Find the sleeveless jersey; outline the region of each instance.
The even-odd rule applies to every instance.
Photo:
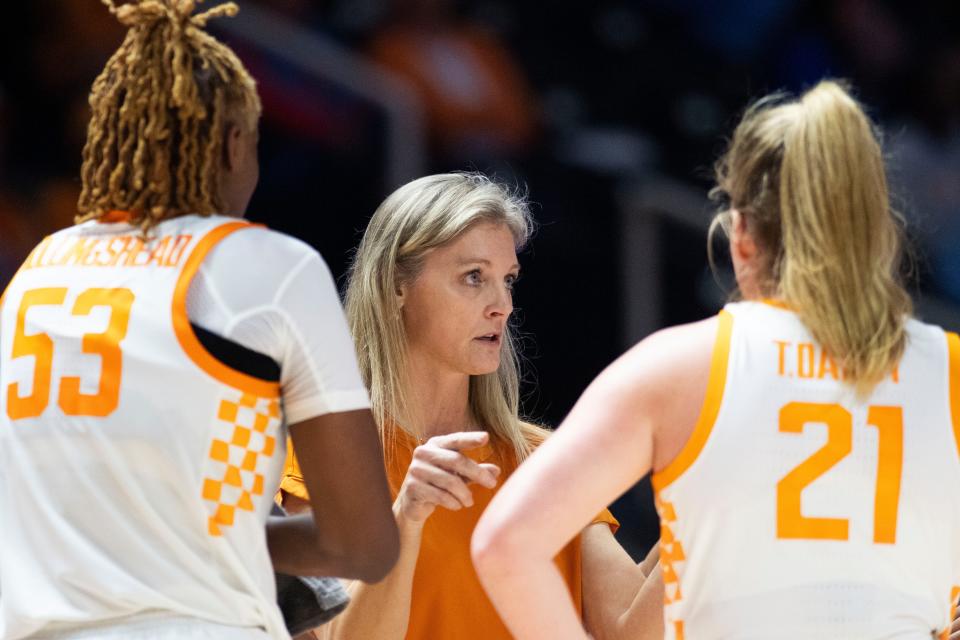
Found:
[[[652,478],[661,522],[661,559],[665,591],[666,638],[673,639],[927,639],[948,627],[960,580],[960,340],[937,327],[907,320],[907,348],[897,368],[865,398],[858,399],[837,363],[818,346],[795,313],[775,303],[748,302],[729,305],[721,312],[704,406],[690,438],[675,460]]]
[[[250,224],[227,217],[186,216],[162,222],[144,243],[137,229],[119,235],[109,224],[85,223],[48,236],[33,252],[5,291],[0,319],[0,518],[3,528],[0,550],[0,637],[13,640],[39,632],[165,612],[234,626],[263,628],[273,638],[289,638],[275,600],[274,578],[265,540],[265,525],[285,457],[285,438],[278,383],[253,377],[224,364],[204,348],[188,320],[185,303],[190,282],[207,252],[222,238]]]

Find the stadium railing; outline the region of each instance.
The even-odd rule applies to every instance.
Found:
[[[216,26],[231,36],[253,45],[297,68],[309,75],[334,84],[383,109],[387,123],[387,151],[384,172],[389,190],[423,174],[426,163],[426,136],[423,110],[419,99],[407,83],[343,46],[312,29],[303,26],[273,10],[247,2],[235,18],[218,22]]]

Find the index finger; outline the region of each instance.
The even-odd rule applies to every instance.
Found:
[[[461,451],[475,449],[483,446],[489,441],[489,434],[484,431],[472,431],[468,432],[459,432],[431,437],[430,441],[437,446],[454,451]]]

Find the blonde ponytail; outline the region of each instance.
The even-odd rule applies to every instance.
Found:
[[[894,369],[905,349],[905,320],[912,312],[912,303],[898,276],[903,252],[901,226],[890,205],[882,153],[872,124],[857,101],[837,82],[823,81],[794,102],[764,101],[748,111],[734,135],[730,148],[718,165],[718,189],[730,194],[731,206],[741,211],[769,260],[769,291],[792,307],[822,347],[842,364],[846,380],[863,395]]]

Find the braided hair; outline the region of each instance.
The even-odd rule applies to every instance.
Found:
[[[198,0],[144,0],[119,5],[111,0],[100,0],[129,29],[124,40],[93,84],[89,100],[92,112],[83,153],[77,223],[102,217],[111,210],[129,211],[132,222],[145,232],[161,220],[189,213],[208,215],[223,212],[220,184],[225,126],[233,122],[251,132],[256,128],[261,109],[255,83],[233,51],[204,30],[209,19],[237,14],[237,5],[230,1],[193,16]]]

